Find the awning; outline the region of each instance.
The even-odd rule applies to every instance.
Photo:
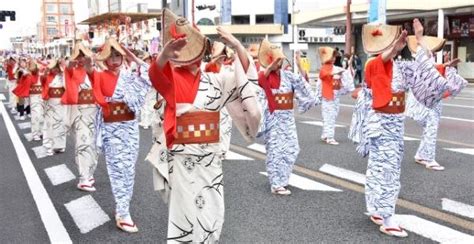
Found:
[[[235,35],[279,35],[284,34],[284,30],[283,25],[279,24],[259,24],[255,25],[222,25],[222,27],[231,33]],[[217,26],[197,25],[203,35],[217,35]]]
[[[86,25],[96,25],[104,23],[106,21],[108,21],[121,18],[122,16],[126,16],[131,18],[131,23],[134,23],[149,19],[158,18],[162,17],[161,16],[161,12],[157,13],[118,13],[120,12],[114,13],[109,13],[106,13],[99,15],[94,16],[79,23],[79,24]]]

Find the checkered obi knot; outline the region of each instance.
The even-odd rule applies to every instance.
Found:
[[[50,98],[61,98],[65,91],[64,87],[56,88],[50,87],[48,91],[48,94]]]
[[[275,94],[275,100],[277,105],[276,108],[278,110],[292,110],[293,108],[293,101],[294,93],[292,92],[288,93],[285,93]]]
[[[177,117],[176,130],[174,144],[194,144],[211,143],[215,143],[219,142],[219,136],[220,112],[198,111],[200,112],[189,112]]]
[[[30,86],[30,91],[29,89],[30,95],[41,94],[42,92],[42,86],[40,85],[34,85]]]
[[[78,99],[78,104],[94,104],[95,102],[93,94],[93,91],[90,89],[86,89],[88,90],[82,90],[79,92]]]
[[[127,105],[125,103],[121,102],[109,102],[108,105],[110,113],[110,114],[106,116],[107,115],[103,114],[104,120],[105,123],[118,122],[128,121],[133,120],[135,119],[135,115],[133,111],[131,111]]]
[[[392,114],[396,114],[403,113],[405,110],[405,92],[399,92],[397,93],[393,93],[390,101],[385,107],[374,109],[377,112]]]

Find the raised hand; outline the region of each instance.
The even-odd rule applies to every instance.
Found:
[[[397,53],[403,49],[406,46],[407,32],[406,30],[403,30],[398,38],[395,42],[394,45],[394,49]]]
[[[451,60],[449,62],[449,60],[443,64],[447,67],[450,67],[448,66],[453,67],[455,66],[460,62],[462,61],[458,58]]]
[[[423,34],[424,29],[423,26],[420,21],[416,18],[413,21],[413,28],[416,38],[418,41],[419,43],[422,40]]]
[[[180,53],[180,52],[188,42],[185,38],[181,38],[177,39],[174,39],[167,42],[163,48],[163,49],[160,56],[167,57],[165,58],[171,59],[178,58]]]
[[[234,36],[229,32],[223,28],[219,26],[218,28],[217,26],[217,31],[219,35],[221,40],[228,46],[232,48],[236,48],[237,46],[241,45],[240,41]]]

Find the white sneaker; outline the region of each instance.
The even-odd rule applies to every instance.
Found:
[[[336,140],[332,138],[330,140],[329,137],[326,141],[327,144],[332,145],[339,145],[339,144]]]
[[[37,135],[33,137],[33,140],[36,141],[40,141],[41,139],[41,137]]]
[[[55,149],[54,152],[57,153],[64,153],[65,152],[65,148],[60,148],[62,149]]]
[[[13,108],[9,111],[13,114],[16,114],[17,112],[18,111],[14,108]]]
[[[27,118],[31,118],[32,117],[31,114],[26,115],[29,117]]]
[[[54,151],[52,149],[48,149],[46,152],[46,155],[49,156],[53,156],[54,155]]]
[[[19,119],[20,120],[24,121],[26,119],[24,115],[22,116],[20,116]]]

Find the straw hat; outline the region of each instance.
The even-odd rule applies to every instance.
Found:
[[[28,65],[28,69],[31,73],[32,72],[38,69],[38,65],[33,59],[31,60],[30,61]]]
[[[171,40],[185,37],[189,42],[181,49],[179,57],[175,59],[171,59],[172,62],[181,65],[185,65],[194,63],[202,59],[206,51],[207,47],[207,38],[196,29],[192,25],[189,21],[182,17],[179,17],[169,10],[165,8],[162,13],[162,44],[163,46]]]
[[[257,43],[253,43],[249,45],[248,50],[248,51],[252,58],[257,58],[258,56],[259,45]]]
[[[73,60],[77,58],[80,54],[82,52],[84,56],[88,57],[92,57],[92,51],[86,47],[84,45],[81,41],[77,41],[74,47],[73,53],[71,57],[71,60]]]
[[[104,44],[101,49],[102,49],[96,58],[97,60],[102,61],[106,60],[111,54],[112,52],[112,48],[114,49],[122,55],[125,56],[126,54],[122,47],[120,45],[115,38],[111,37],[109,38],[108,38]]]
[[[275,60],[279,58],[286,59],[287,59],[285,55],[284,55],[281,47],[277,45],[271,44],[267,39],[263,39],[260,45],[258,53],[258,58],[259,62],[262,66],[266,68],[268,66]]]
[[[214,41],[212,45],[211,58],[211,59],[215,59],[223,55],[228,59],[232,58],[234,55],[234,51],[223,43],[222,42]]]
[[[330,47],[324,46],[323,47],[319,47],[319,49],[318,50],[321,63],[322,64],[324,64],[331,60],[335,54],[335,49]]]
[[[442,38],[440,38],[429,36],[423,36],[423,37],[422,41],[431,52],[437,52],[441,50],[444,46],[446,42],[446,40]],[[416,53],[417,47],[418,44],[415,35],[411,35],[407,37],[407,45],[409,49],[412,53]]]
[[[364,24],[362,30],[362,40],[364,49],[366,53],[371,54],[377,54],[381,53],[389,48],[397,39],[401,33],[401,26],[387,25],[376,25]]]

